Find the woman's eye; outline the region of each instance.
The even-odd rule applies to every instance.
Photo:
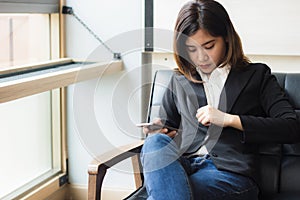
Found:
[[[214,46],[214,44],[206,46],[203,47],[208,50],[213,48]]]
[[[190,47],[187,48],[189,52],[195,52],[196,50],[196,48]]]

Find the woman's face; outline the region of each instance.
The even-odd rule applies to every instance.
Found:
[[[224,37],[214,37],[209,34],[206,30],[200,29],[193,35],[189,37],[186,41],[186,48],[189,56],[191,60],[194,64],[196,66],[204,73],[209,74],[218,66],[223,62],[225,56],[226,50],[226,44],[223,38]]]

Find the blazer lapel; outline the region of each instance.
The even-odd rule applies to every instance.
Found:
[[[241,70],[231,69],[231,70],[228,76],[223,89],[221,93],[219,105],[219,109],[225,112],[230,112],[237,99],[244,87],[245,87],[252,76],[254,74],[255,70],[251,70],[251,68],[245,68],[247,69]]]
[[[198,108],[207,104],[207,99],[204,90],[203,84],[195,83],[193,83],[188,80],[183,76],[181,76],[177,78],[178,82],[180,85],[182,89],[182,91],[177,91],[180,92],[184,92],[184,93],[180,95],[184,95],[184,96],[187,100],[188,111],[192,113],[195,112]],[[201,78],[200,76],[196,76],[197,80],[200,80],[201,82]]]

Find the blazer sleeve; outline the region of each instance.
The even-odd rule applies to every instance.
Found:
[[[277,81],[274,75],[272,75],[270,69],[265,65],[262,82],[260,89],[260,103],[262,108],[266,114],[266,117],[243,115],[240,116],[241,122],[244,129],[243,135],[242,142],[251,143],[295,143],[300,141],[300,122],[298,117],[290,103],[287,97],[284,93]]]
[[[180,124],[181,118],[180,114],[179,114],[177,106],[178,104],[176,96],[177,91],[176,90],[176,85],[174,82],[176,78],[175,79],[175,75],[173,75],[169,83],[168,87],[165,92],[162,100],[162,104],[159,111],[159,116],[164,124],[175,128],[179,128]]]

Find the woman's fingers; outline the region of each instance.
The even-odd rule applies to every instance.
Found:
[[[205,126],[209,126],[211,122],[209,108],[209,106],[205,106],[203,107],[202,107],[197,110],[196,117],[199,123],[203,124]]]
[[[155,129],[157,130],[149,129],[148,126],[144,126],[143,129],[143,133],[146,134],[159,132],[162,130],[160,129]],[[160,118],[156,118],[154,119],[153,119],[152,123],[153,121],[153,125],[154,124],[162,125],[161,119]]]
[[[165,134],[172,138],[173,138],[177,135],[177,131],[175,130],[172,131],[167,128],[156,129],[156,130],[148,128],[146,125],[144,128],[143,126],[143,133],[146,134],[153,134],[160,133]],[[162,124],[161,119],[157,118],[153,120],[153,124],[163,125]]]
[[[166,133],[169,137],[173,138],[177,135],[177,131],[171,131],[167,133]]]
[[[209,126],[210,124],[214,124],[223,127],[226,125],[225,120],[227,118],[225,118],[227,114],[211,106],[207,105],[202,107],[197,110],[196,117],[199,123],[203,124],[205,126]]]

